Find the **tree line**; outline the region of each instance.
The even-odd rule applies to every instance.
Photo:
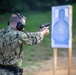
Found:
[[[45,11],[43,10],[47,11],[45,10],[49,10],[52,8],[50,7],[56,5],[60,5],[67,4],[76,3],[76,0],[0,0],[0,13],[13,12],[25,11],[34,10]]]

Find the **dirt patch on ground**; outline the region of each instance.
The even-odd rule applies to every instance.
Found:
[[[25,67],[24,70],[24,71],[23,75],[53,75],[53,57],[52,57],[48,60],[43,60],[35,63],[34,65]],[[69,75],[68,68],[68,49],[63,50],[65,49],[58,49],[58,53],[57,62],[57,66],[56,75]],[[76,51],[74,48],[72,51],[72,64],[71,71],[71,75],[76,75]]]
[[[51,60],[40,61],[42,62],[37,62],[36,65],[29,67],[24,68],[24,74],[22,75],[53,75],[53,58],[49,59]],[[68,75],[68,57],[58,57],[57,66],[57,68],[56,75]],[[71,75],[76,75],[76,57],[73,56],[72,58],[72,62]]]

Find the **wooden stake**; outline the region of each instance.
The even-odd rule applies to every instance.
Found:
[[[72,48],[69,48],[68,51],[68,75],[71,75],[71,71],[72,65]]]
[[[72,12],[73,8],[74,7],[70,6],[70,48],[68,50],[68,75],[71,75],[72,61],[72,17],[73,13]]]
[[[58,75],[56,74],[57,62],[57,48],[54,48],[54,54],[53,55],[54,59],[53,63],[54,61],[53,66],[53,75]]]

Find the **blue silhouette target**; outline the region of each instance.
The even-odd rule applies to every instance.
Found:
[[[70,27],[69,22],[70,20],[68,19],[70,19],[69,6],[58,6],[56,7],[52,7],[52,47],[66,48],[70,47],[69,46],[70,36]]]

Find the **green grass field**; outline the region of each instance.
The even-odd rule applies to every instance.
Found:
[[[23,65],[21,66],[33,65],[35,62],[44,60],[48,60],[53,54],[53,49],[51,47],[51,26],[49,27],[50,31],[49,35],[44,37],[44,40],[39,44],[31,46],[24,46],[24,54]],[[25,17],[26,15],[27,20],[25,30],[29,32],[34,32],[39,30],[39,26],[45,23],[50,22],[51,22],[51,18],[52,20],[51,15],[51,11],[43,12],[31,11],[26,13],[22,12],[22,13]],[[76,4],[74,4],[73,7],[73,29],[72,27],[73,33],[73,47],[76,48],[75,46],[76,42],[76,37],[75,39],[76,35],[76,24],[75,26],[76,22],[76,8],[75,10]],[[6,27],[7,25],[7,23],[11,14],[7,13],[6,14],[0,15],[0,29]],[[32,64],[29,64],[30,63]]]
[[[24,56],[23,65],[25,65],[25,61],[27,66],[28,62],[28,61],[32,63],[31,64],[33,64],[35,62],[47,59],[51,58],[49,57],[52,56],[51,41],[50,43],[51,39],[50,37],[51,37],[50,33],[48,36],[45,36],[43,41],[39,44],[31,46],[24,46],[24,53],[25,55]],[[30,12],[26,14],[24,14],[27,18],[27,23],[26,21],[27,27],[26,25],[25,30],[29,31],[29,32],[33,31],[31,32],[39,31],[39,26],[45,23],[50,22],[51,22],[51,11],[47,11],[49,12]],[[51,26],[48,28],[51,29]]]

